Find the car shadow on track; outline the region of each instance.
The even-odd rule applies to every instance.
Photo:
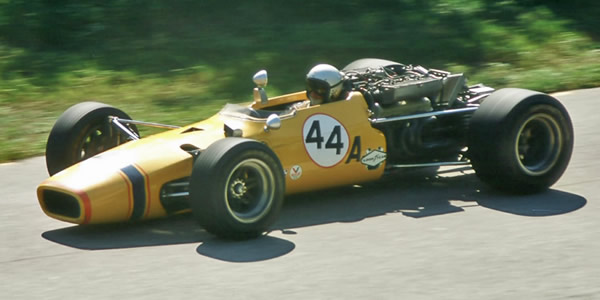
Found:
[[[70,247],[86,250],[100,250],[155,246],[202,243],[196,248],[199,254],[216,259],[233,262],[252,262],[270,259],[284,255],[292,251],[296,247],[292,242],[282,239],[265,235],[253,240],[243,241],[230,241],[217,238],[208,233],[196,223],[189,213],[161,219],[142,222],[104,225],[73,226],[45,232],[41,235],[47,240]]]
[[[530,217],[549,216],[569,213],[586,205],[586,199],[577,195],[552,189],[542,193],[530,195],[518,195],[502,194],[488,188],[467,168],[455,168],[440,171],[437,175],[430,172],[411,172],[389,176],[377,182],[296,195],[287,197],[279,219],[272,227],[273,231],[280,231],[286,234],[293,234],[296,228],[340,222],[354,222],[391,213],[400,213],[406,217],[417,218],[429,217],[464,211],[464,207],[479,206],[507,213]],[[44,238],[53,242],[80,249],[95,250],[198,243],[197,253],[207,257],[230,262],[252,262],[276,258],[293,251],[295,245],[287,240],[268,235],[249,241],[228,241],[215,238],[199,226],[188,213],[157,220],[133,223],[105,225],[72,226],[42,233]]]
[[[481,182],[470,168],[443,169],[437,174],[413,172],[389,176],[382,180],[368,184],[351,186],[288,197],[284,210],[276,226],[281,229],[288,229],[337,222],[356,222],[366,218],[379,216],[391,213],[400,213],[407,217],[418,218],[428,217],[464,211],[466,207],[477,206],[522,216],[550,216],[568,213],[581,208],[587,203],[586,199],[578,195],[553,189],[537,194],[521,195],[502,193],[492,189]]]
[[[201,242],[212,237],[204,230],[188,215],[177,215],[167,218],[141,222],[98,225],[72,226],[45,232],[41,235],[46,239],[64,245],[80,249],[93,250],[113,249],[152,246],[184,244]]]

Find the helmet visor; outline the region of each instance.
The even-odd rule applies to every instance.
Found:
[[[329,102],[330,87],[328,83],[324,81],[316,79],[307,79],[307,97],[311,100],[311,104],[319,104]]]

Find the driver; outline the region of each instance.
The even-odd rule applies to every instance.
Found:
[[[343,75],[338,69],[331,65],[327,64],[319,64],[312,68],[308,73],[306,77],[307,96],[310,101],[310,105],[318,105],[344,99],[346,95],[344,92]]]

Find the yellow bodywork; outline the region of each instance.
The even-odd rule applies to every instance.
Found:
[[[40,204],[45,213],[54,218],[78,224],[102,223],[144,219],[164,216],[169,213],[161,203],[161,190],[165,183],[188,177],[192,172],[194,157],[186,151],[191,145],[201,150],[207,148],[216,140],[225,138],[224,126],[240,131],[243,137],[263,142],[274,151],[284,168],[286,184],[286,194],[308,191],[378,179],[382,176],[385,166],[386,143],[383,133],[371,126],[368,119],[369,113],[366,102],[360,93],[354,91],[344,100],[318,106],[301,108],[284,113],[279,112],[282,126],[278,129],[265,130],[266,118],[221,113],[203,121],[126,143],[65,169],[41,183],[37,191]],[[257,110],[278,112],[273,108],[306,100],[305,92],[300,92],[272,98],[265,104],[256,101],[247,107]],[[51,209],[47,207],[58,193],[69,196],[69,201],[77,204],[78,211],[60,207]]]

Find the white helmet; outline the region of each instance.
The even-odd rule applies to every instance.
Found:
[[[312,105],[327,103],[336,99],[340,94],[343,88],[342,79],[343,79],[343,75],[338,69],[331,65],[327,64],[319,64],[312,68],[308,73],[306,77],[307,92],[307,96],[310,100]]]

